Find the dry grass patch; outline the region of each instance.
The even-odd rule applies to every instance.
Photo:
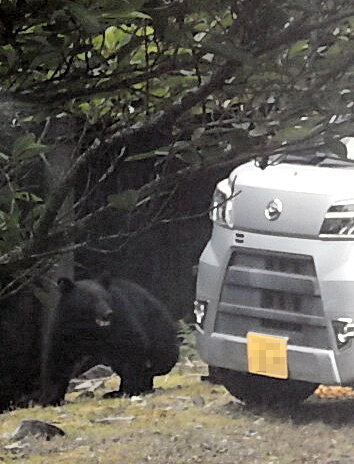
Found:
[[[186,365],[180,364],[168,375],[156,379],[156,385],[159,389],[153,394],[130,398],[102,400],[102,393],[117,386],[117,379],[111,378],[105,388],[96,391],[94,399],[76,399],[77,393],[66,396],[72,402],[59,407],[20,409],[0,415],[0,463],[57,464],[118,464],[186,464],[190,463],[217,464],[291,464],[343,464],[354,463],[352,452],[352,439],[354,432],[354,401],[350,399],[322,399],[318,396],[314,396],[295,410],[287,411],[245,407],[232,397],[223,387],[200,381],[200,375],[205,373],[205,366],[198,362]],[[52,422],[64,430],[67,436],[47,441],[32,438],[13,443],[9,438],[21,421],[30,418]]]

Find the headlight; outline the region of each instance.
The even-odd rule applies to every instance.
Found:
[[[203,328],[205,318],[208,306],[208,301],[196,300],[194,302],[194,310],[195,320],[196,324]]]
[[[354,239],[354,199],[350,200],[346,200],[337,202],[328,209],[320,231],[320,238],[326,238],[349,239]]]
[[[353,319],[344,317],[336,320],[332,321],[332,325],[336,338],[337,345],[339,349],[347,345],[354,337],[354,328]]]
[[[211,206],[209,215],[211,220],[225,227],[231,228],[235,227],[232,221],[232,199],[233,195],[232,188],[229,183],[229,179],[225,179],[219,182],[214,192]]]

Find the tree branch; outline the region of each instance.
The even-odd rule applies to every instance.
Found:
[[[34,235],[28,246],[27,252],[30,252],[36,249],[39,244],[40,240],[46,237],[65,199],[72,189],[76,178],[80,170],[83,166],[86,166],[90,159],[96,155],[101,143],[97,138],[91,145],[82,155],[80,155],[77,159],[69,171],[64,175],[63,179],[50,195],[47,202],[46,201],[45,209],[34,229]]]
[[[190,91],[178,101],[173,103],[146,122],[121,131],[106,139],[102,142],[96,139],[90,147],[76,159],[73,165],[50,195],[46,203],[45,210],[35,227],[33,237],[23,249],[16,249],[0,258],[0,264],[5,264],[22,258],[31,256],[41,251],[41,243],[47,243],[48,234],[54,224],[59,210],[74,184],[80,170],[84,167],[101,151],[106,152],[110,149],[120,154],[122,147],[128,147],[139,141],[147,146],[150,151],[160,147],[165,135],[170,135],[175,124],[185,113],[196,105],[204,101],[209,95],[222,88],[227,80],[233,76],[240,64],[234,60],[228,60],[211,74],[208,80],[197,88]],[[287,45],[303,37],[314,29],[324,27],[342,20],[349,16],[354,14],[354,8],[342,9],[340,13],[330,16],[317,24],[297,21],[291,24],[276,37],[254,50],[253,54],[257,57],[271,49]],[[209,164],[191,166],[184,171],[173,174],[173,181],[176,182],[188,172],[192,173],[202,169],[207,169],[211,167],[227,165],[235,165],[235,159],[230,152],[226,161],[217,160]],[[248,159],[255,154],[246,153],[242,156],[237,152],[237,161]],[[156,185],[145,185],[141,192],[143,196]],[[231,38],[231,32],[237,25],[237,18],[234,22],[225,38]],[[122,160],[131,154],[127,148]],[[162,136],[160,140],[155,134],[153,142],[151,135],[156,133]],[[80,227],[79,221],[76,227]]]

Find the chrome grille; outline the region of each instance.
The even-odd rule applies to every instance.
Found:
[[[322,348],[330,348],[326,321],[324,315],[319,285],[313,258],[307,255],[250,249],[240,247],[233,252],[226,271],[221,293],[215,325],[216,332],[245,337],[248,331],[255,331],[289,337],[289,344]]]

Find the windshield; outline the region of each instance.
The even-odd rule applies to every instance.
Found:
[[[289,164],[310,165],[314,165],[324,167],[354,168],[354,159],[344,158],[334,154],[329,151],[322,149],[321,150],[312,148],[310,149],[305,149],[298,153],[274,155],[270,160],[270,165],[285,163]]]

